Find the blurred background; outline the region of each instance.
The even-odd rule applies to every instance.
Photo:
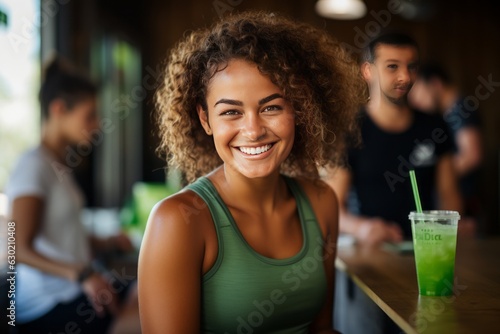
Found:
[[[500,67],[500,3],[494,0],[456,1],[406,0],[332,0],[340,6],[333,18],[319,15],[317,0],[184,0],[180,1],[160,0],[0,0],[0,194],[4,188],[9,174],[20,154],[39,142],[41,119],[37,97],[41,75],[41,65],[55,53],[63,56],[85,71],[99,84],[101,130],[92,136],[93,147],[76,147],[71,153],[72,169],[87,198],[86,220],[93,224],[97,215],[126,224],[144,223],[150,203],[138,204],[132,198],[141,198],[150,202],[179,188],[178,180],[173,175],[168,183],[168,189],[154,187],[166,183],[167,171],[164,161],[155,154],[158,140],[152,115],[154,108],[152,98],[161,76],[162,64],[168,51],[187,31],[206,26],[231,13],[248,10],[264,10],[284,13],[294,18],[323,28],[341,41],[356,57],[371,38],[383,30],[396,29],[412,34],[420,45],[422,61],[430,60],[444,64],[465,96],[478,97],[478,86],[481,93],[488,91],[488,97],[480,99],[479,109],[484,139],[484,167],[481,172],[481,193],[484,206],[481,229],[484,234],[494,234],[499,232]],[[356,3],[350,11],[349,2]]]

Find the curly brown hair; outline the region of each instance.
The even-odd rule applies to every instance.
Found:
[[[214,169],[223,163],[216,151],[212,136],[207,135],[203,129],[197,113],[197,104],[207,111],[206,97],[208,84],[214,75],[225,68],[231,59],[242,59],[256,64],[261,72],[283,91],[285,99],[290,102],[296,114],[297,125],[294,144],[290,154],[281,167],[281,172],[291,176],[303,176],[317,180],[319,167],[334,167],[343,161],[346,135],[356,133],[356,115],[361,103],[365,102],[366,88],[356,62],[338,41],[324,31],[303,23],[293,21],[280,15],[258,12],[244,12],[227,17],[210,28],[192,32],[175,46],[168,57],[164,79],[156,94],[157,116],[161,140],[159,152],[166,154],[170,164],[179,168],[190,182]]]

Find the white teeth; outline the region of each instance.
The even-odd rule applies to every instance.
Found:
[[[258,147],[239,147],[240,151],[241,151],[246,154],[255,155],[263,153],[269,150],[272,146],[273,145],[269,144],[264,146]]]

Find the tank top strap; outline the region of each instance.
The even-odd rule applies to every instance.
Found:
[[[199,178],[193,183],[187,186],[186,188],[192,190],[201,197],[208,206],[211,213],[214,219],[215,224],[219,227],[231,226],[230,219],[224,209],[225,205],[211,181],[204,176]],[[316,220],[314,212],[307,196],[300,185],[292,178],[284,176],[285,181],[287,185],[296,199],[298,209],[300,209],[305,220]]]
[[[306,221],[312,220],[316,221],[316,217],[311,205],[309,199],[300,185],[294,179],[287,176],[283,176],[288,187],[291,191],[296,200],[298,210],[302,211],[302,215]]]
[[[203,176],[194,182],[185,188],[191,190],[194,192],[204,200],[209,209],[213,219],[216,228],[218,233],[219,228],[225,227],[231,225],[230,220],[224,209],[225,205],[222,201],[215,188],[209,179]]]

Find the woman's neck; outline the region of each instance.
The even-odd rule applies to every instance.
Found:
[[[263,214],[272,214],[277,206],[287,197],[286,185],[283,180],[278,171],[268,176],[260,178],[248,178],[241,174],[224,165],[213,173],[213,178],[217,185],[218,189],[226,204],[231,207],[244,209],[246,211],[254,211]]]
[[[59,131],[49,122],[48,122],[43,125],[41,143],[43,147],[49,151],[59,162],[64,163],[65,161],[65,155],[68,144],[62,137]]]

